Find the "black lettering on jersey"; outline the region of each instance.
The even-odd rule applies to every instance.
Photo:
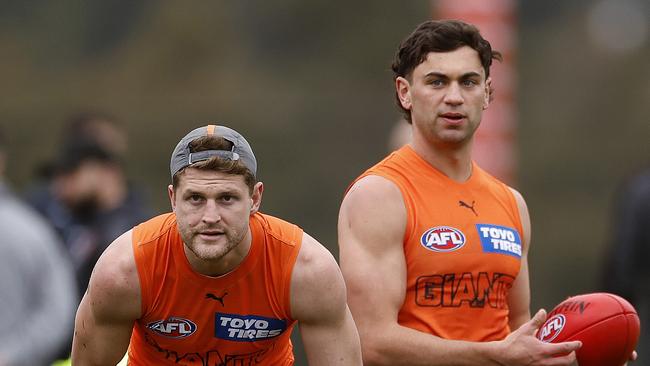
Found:
[[[494,273],[491,278],[487,272],[472,273],[466,272],[462,273],[453,273],[437,275],[419,276],[416,282],[416,296],[415,301],[418,306],[435,307],[457,307],[466,306],[474,308],[482,308],[488,306],[494,308],[507,308],[507,295],[514,281],[514,277],[500,273]]]
[[[217,350],[212,350],[200,353],[186,353],[182,355],[175,351],[164,349],[150,335],[145,333],[145,341],[158,352],[163,354],[165,359],[181,366],[248,366],[261,365],[264,361],[265,356],[270,350],[274,348],[275,343],[270,344],[268,348],[263,349],[248,353],[240,354],[227,354],[223,355]]]

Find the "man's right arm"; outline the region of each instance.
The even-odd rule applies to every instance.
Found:
[[[129,231],[114,241],[106,250],[98,261],[93,271],[88,288],[80,304],[76,315],[74,337],[72,349],[72,363],[76,366],[102,366],[107,365],[114,366],[122,359],[128,347],[134,322],[140,315],[141,302],[139,281],[131,244],[131,232]]]
[[[570,353],[578,343],[550,344],[543,343],[534,338],[534,331],[544,322],[545,314],[538,314],[503,341],[479,343],[444,339],[402,326],[397,321],[397,316],[405,297],[406,289],[406,266],[403,248],[403,240],[407,220],[406,211],[400,191],[392,182],[377,176],[368,176],[355,183],[343,200],[339,216],[338,230],[340,253],[340,265],[348,290],[348,303],[358,328],[361,340],[364,365],[507,365],[511,366],[526,365],[569,365],[575,357],[573,353],[566,357],[552,358],[554,354]]]

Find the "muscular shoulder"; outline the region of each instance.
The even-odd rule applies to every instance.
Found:
[[[509,188],[515,199],[519,213],[520,218],[523,231],[523,236],[524,250],[527,254],[530,245],[531,231],[531,226],[529,212],[525,200],[521,194],[516,190],[510,187]]]
[[[128,231],[113,242],[102,255],[94,268],[86,295],[94,312],[97,316],[117,319],[136,318],[140,316],[140,286],[132,246],[132,232]]]
[[[373,245],[401,243],[406,228],[407,214],[401,191],[393,182],[383,177],[371,175],[363,178],[356,182],[347,193],[341,205],[338,224],[339,240],[339,245],[343,246],[352,241],[369,245]]]
[[[300,250],[293,271],[291,282],[291,312],[294,319],[305,322],[319,321],[331,314],[338,314],[346,303],[346,292],[344,282],[338,266],[332,254],[315,239],[304,232]]]
[[[508,187],[508,188],[513,195],[517,203],[518,207],[526,207],[525,199],[524,198],[520,192],[519,192],[515,189],[511,187]]]
[[[368,175],[355,182],[350,188],[346,194],[342,205],[342,209],[350,210],[354,210],[360,207],[365,208],[384,208],[388,204],[403,205],[401,192],[395,183],[384,177],[376,175]]]

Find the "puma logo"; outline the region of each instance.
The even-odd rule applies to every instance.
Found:
[[[206,293],[205,298],[207,299],[211,299],[220,302],[222,306],[225,306],[224,301],[225,296],[229,293],[225,292],[220,297],[215,295],[211,293]]]
[[[478,215],[474,207],[475,205],[475,201],[472,201],[471,205],[468,204],[461,200],[459,200],[459,205],[460,207],[464,207],[470,209],[477,217]]]

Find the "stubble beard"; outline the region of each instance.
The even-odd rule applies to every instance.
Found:
[[[243,241],[246,231],[238,229],[229,229],[221,236],[217,242],[205,242],[200,238],[199,230],[181,235],[186,246],[196,257],[204,261],[217,261],[223,258],[234,249]]]

